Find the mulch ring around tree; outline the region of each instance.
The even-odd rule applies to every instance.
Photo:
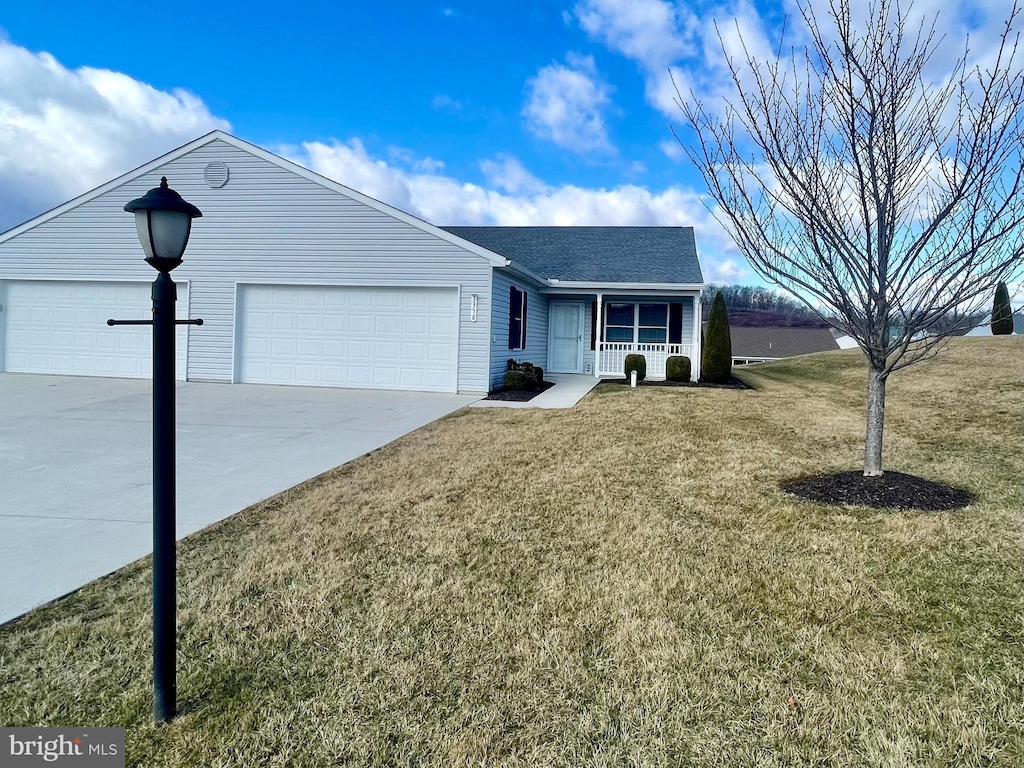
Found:
[[[734,376],[724,383],[695,382],[681,382],[665,380],[644,380],[638,382],[638,387],[672,387],[695,388],[718,388],[751,390],[755,388]],[[629,386],[629,380],[624,379],[603,379],[598,386]]]
[[[492,400],[518,402],[527,402],[554,385],[552,382],[543,381],[537,390],[519,390],[504,388],[489,393],[485,400]]]
[[[861,506],[879,509],[941,511],[957,509],[968,505],[975,498],[969,492],[912,475],[888,471],[877,477],[865,477],[861,471],[847,471],[834,474],[794,480],[781,484],[783,490],[809,500],[830,505]]]

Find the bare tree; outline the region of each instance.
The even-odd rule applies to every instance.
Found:
[[[854,23],[850,0],[829,0],[828,13],[817,14],[805,0],[798,5],[809,34],[809,43],[785,53],[781,44],[773,61],[758,61],[743,42],[744,55],[727,58],[737,98],[720,115],[694,97],[677,101],[694,135],[678,139],[706,180],[715,214],[731,233],[739,249],[759,276],[784,288],[859,343],[869,366],[864,475],[881,475],[886,380],[895,371],[934,355],[946,335],[944,317],[978,311],[997,280],[1020,279],[1024,237],[1024,174],[1021,161],[1024,95],[1019,0],[1011,7],[996,48],[985,51],[986,64],[971,66],[968,43],[940,79],[929,77],[941,39],[936,35],[936,21],[912,23],[911,9],[894,0],[872,0],[866,24]]]

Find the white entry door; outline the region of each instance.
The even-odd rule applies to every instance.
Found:
[[[552,301],[549,305],[550,309],[549,324],[550,329],[549,346],[549,368],[552,372],[571,373],[580,373],[582,368],[582,345],[583,305],[578,303]]]

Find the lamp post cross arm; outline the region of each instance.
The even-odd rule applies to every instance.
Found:
[[[108,326],[127,325],[152,325],[154,320],[121,320],[109,319],[105,322]],[[200,326],[204,325],[204,321],[201,317],[194,319],[179,319],[175,320],[175,325],[193,325]]]

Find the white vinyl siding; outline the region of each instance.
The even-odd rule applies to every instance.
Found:
[[[517,275],[495,268],[491,296],[491,340],[490,389],[502,387],[507,360],[511,358],[521,362],[529,362],[542,368],[547,365],[548,303],[546,295],[539,293],[535,285],[529,284]],[[510,349],[508,343],[510,286],[527,293],[527,349]]]
[[[150,378],[152,374],[152,327],[147,325],[107,325],[107,319],[147,320],[152,318],[151,282],[64,281],[54,280],[7,280],[0,292],[0,305],[4,307],[0,348],[3,370],[10,372],[131,378]],[[176,329],[176,378],[185,379],[187,326]],[[186,318],[188,313],[188,284],[178,284],[177,318]]]
[[[251,383],[403,389],[455,392],[457,376],[458,290],[437,288],[391,288],[273,285],[240,285],[237,360],[239,381]]]
[[[693,336],[694,330],[694,320],[695,314],[694,309],[697,299],[691,298],[682,298],[682,339],[683,343],[688,343]],[[699,334],[696,342],[699,344]]]
[[[388,287],[459,286],[458,391],[484,392],[489,384],[491,265],[482,256],[224,141],[214,140],[0,243],[0,280],[51,278],[58,275],[67,280],[152,281],[155,272],[144,261],[131,216],[122,210],[125,203],[144,194],[166,174],[170,186],[204,213],[194,222],[183,264],[171,274],[175,280],[191,282],[191,317],[203,317],[205,324],[188,332],[189,379],[228,382],[232,381],[236,284],[243,283],[300,283]],[[209,162],[222,162],[229,168],[230,180],[222,188],[211,188],[204,182],[204,169]],[[471,320],[471,295],[478,295],[477,321]]]

